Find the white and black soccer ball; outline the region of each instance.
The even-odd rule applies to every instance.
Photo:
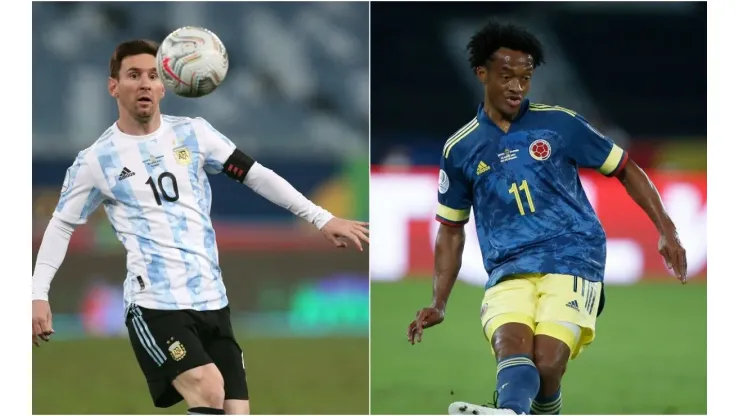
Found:
[[[220,39],[212,32],[204,28],[196,27],[183,27],[176,30],[166,37],[160,46],[157,55],[157,71],[159,76],[166,88],[183,97],[200,97],[210,94],[223,82],[227,74],[229,65],[227,51]]]

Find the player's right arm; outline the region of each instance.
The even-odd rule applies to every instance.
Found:
[[[436,218],[440,225],[436,238],[434,254],[435,269],[432,307],[439,309],[444,313],[448,299],[462,264],[462,256],[465,239],[464,225],[469,221],[470,211],[472,203],[472,190],[461,166],[455,163],[454,157],[456,153],[448,152],[441,157],[438,191],[438,205]]]
[[[102,194],[96,187],[94,177],[90,167],[85,158],[85,153],[81,153],[67,171],[58,204],[45,232],[38,252],[32,280],[32,333],[33,343],[38,346],[40,340],[48,341],[53,332],[52,325],[52,317],[48,300],[48,295],[51,283],[66,254],[70,239],[76,226],[85,223],[88,217],[99,205],[103,200]]]
[[[433,296],[432,304],[418,312],[416,319],[410,325],[408,331],[408,339],[411,344],[421,341],[423,329],[436,325],[444,320],[447,303],[461,267],[465,238],[464,225],[469,221],[470,211],[472,204],[472,192],[471,185],[467,179],[461,166],[455,160],[456,152],[450,152],[445,146],[445,151],[441,158],[438,191],[438,205],[436,218],[440,225],[435,242],[434,257]]]

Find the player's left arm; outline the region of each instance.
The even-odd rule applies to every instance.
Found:
[[[659,250],[669,266],[684,284],[687,280],[687,267],[685,251],[680,241],[675,225],[669,216],[663,204],[659,193],[647,174],[633,161],[629,159],[628,154],[610,139],[599,132],[584,119],[576,115],[571,123],[570,140],[570,154],[578,166],[598,169],[604,175],[617,178],[623,185],[630,196],[643,210],[649,217],[660,234]]]
[[[287,181],[275,172],[259,163],[236,147],[234,143],[215,129],[203,119],[199,119],[201,131],[200,137],[206,150],[205,172],[214,174],[223,172],[230,178],[246,185],[255,192],[268,200],[316,226],[324,235],[328,239],[338,247],[346,247],[345,239],[352,241],[357,248],[362,251],[362,242],[369,243],[367,223],[334,217],[331,213],[310,201]]]
[[[676,227],[666,211],[658,191],[646,173],[632,160],[627,160],[624,168],[619,171],[616,176],[624,186],[631,198],[639,205],[652,221],[661,235],[659,246],[660,253],[682,283],[687,283],[687,262],[685,250],[680,241]]]

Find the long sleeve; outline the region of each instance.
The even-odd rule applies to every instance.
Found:
[[[75,225],[66,222],[55,216],[50,220],[43,237],[38,253],[32,281],[32,300],[44,300],[48,301],[48,295],[51,283],[58,269],[64,260]]]
[[[314,204],[298,191],[288,182],[273,171],[255,162],[249,171],[244,181],[246,185],[258,194],[275,204],[284,208],[296,215],[310,222],[320,229],[333,218],[332,214],[320,207]]]

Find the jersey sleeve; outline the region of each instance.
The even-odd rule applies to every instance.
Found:
[[[77,225],[86,223],[88,218],[98,207],[104,201],[104,196],[96,184],[92,169],[85,157],[85,153],[81,153],[66,173],[62,187],[60,198],[53,215],[63,221],[68,223]]]
[[[617,174],[624,168],[628,157],[627,153],[610,139],[599,132],[582,117],[579,114],[574,117],[569,117],[569,121],[570,127],[569,131],[568,144],[569,155],[577,165],[588,168],[597,169],[604,175],[609,176],[613,176]]]
[[[236,149],[236,145],[228,138],[213,127],[205,120],[201,118],[197,118],[199,125],[199,132],[198,136],[201,145],[204,149],[205,158],[204,169],[208,174],[217,174],[222,172],[226,161],[232,155]]]
[[[437,221],[444,224],[454,226],[461,226],[465,224],[469,221],[470,211],[472,204],[472,190],[470,182],[467,179],[461,166],[458,165],[454,159],[455,153],[449,153],[446,158],[444,154],[441,158],[438,185],[438,206],[436,216]]]

